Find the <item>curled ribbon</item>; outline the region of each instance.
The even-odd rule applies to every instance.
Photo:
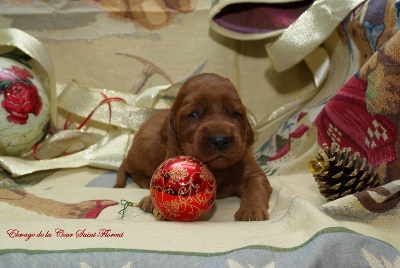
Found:
[[[102,89],[85,88],[73,81],[67,85],[58,98],[58,107],[63,110],[83,118],[85,118],[93,112],[96,107],[99,108],[91,115],[91,120],[117,127],[137,131],[142,124],[161,109],[169,108],[169,104],[154,101],[162,94],[170,90],[171,86],[159,86],[145,91],[139,95]],[[108,98],[120,99],[125,101],[120,101],[110,102],[111,107],[106,105],[98,105],[104,101],[104,95]],[[112,111],[112,116],[109,115],[110,111]]]
[[[121,221],[124,218],[125,212],[128,206],[138,207],[137,206],[139,205],[137,204],[129,201],[122,199],[124,200],[120,200],[122,201],[120,202],[123,207],[118,213],[119,214],[121,214]]]
[[[270,60],[274,69],[278,72],[286,71],[303,60],[306,64],[313,75],[315,88],[280,107],[262,119],[257,125],[255,129],[255,133],[260,133],[269,127],[271,123],[293,112],[316,96],[329,73],[330,61],[329,56],[323,47],[318,47],[324,42],[351,11],[360,5],[366,0],[337,0],[333,1],[327,0],[316,0],[294,23],[290,25],[274,43],[265,45]]]
[[[326,40],[350,12],[366,0],[317,0],[292,24],[291,24],[275,42],[266,46],[269,57],[275,70],[281,72],[291,68],[302,60]]]

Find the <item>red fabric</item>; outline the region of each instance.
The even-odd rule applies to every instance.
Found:
[[[374,167],[384,162],[393,163],[396,159],[395,143],[397,139],[398,133],[395,123],[385,116],[379,115],[373,116],[367,110],[365,99],[365,93],[368,83],[354,76],[347,83],[328,103],[316,119],[315,124],[318,128],[318,143],[321,145],[326,142],[329,146],[333,141],[337,143],[342,147],[351,147],[353,152],[359,152],[361,157],[365,157],[370,164]]]

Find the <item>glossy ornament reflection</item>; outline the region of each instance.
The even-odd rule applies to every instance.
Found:
[[[216,195],[216,182],[212,173],[208,167],[195,158],[188,156],[177,156],[169,159],[162,163],[153,174],[150,186],[150,193],[153,203],[160,214],[166,219],[176,221],[193,221],[199,218],[209,211],[215,201]]]

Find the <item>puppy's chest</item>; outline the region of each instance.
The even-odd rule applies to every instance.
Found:
[[[224,198],[234,195],[232,194],[235,194],[235,185],[231,182],[224,181],[220,182],[219,182],[217,178],[217,199]]]

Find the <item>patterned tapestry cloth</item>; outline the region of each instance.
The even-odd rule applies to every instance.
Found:
[[[137,202],[150,193],[130,181],[125,189],[113,189],[117,172],[83,165],[78,168],[52,169],[16,177],[0,170],[0,267],[272,267],[400,267],[400,181],[396,175],[399,119],[397,112],[399,63],[398,1],[369,0],[351,12],[321,47],[329,57],[329,73],[314,97],[295,111],[274,121],[258,133],[253,154],[267,175],[273,189],[269,207],[270,221],[236,222],[233,216],[240,204],[240,198],[217,199],[211,211],[195,222],[157,221],[152,215],[130,205],[121,218],[122,200]],[[127,2],[105,1],[67,1],[60,5],[43,1],[13,1],[0,1],[0,26],[21,28],[39,39],[49,50],[53,57],[58,84],[74,79],[84,85],[127,93],[134,91],[143,92],[155,86],[179,82],[193,72],[199,71],[215,72],[230,78],[237,87],[244,102],[259,122],[267,115],[316,89],[315,80],[304,62],[283,73],[275,73],[265,52],[265,41],[242,42],[220,36],[210,30],[208,23],[213,8],[201,1],[138,1],[137,5],[129,6]],[[334,141],[360,152],[385,178],[384,185],[327,202],[319,192],[318,186],[308,168],[308,163],[319,152],[321,143]],[[96,123],[83,131],[94,131],[98,140],[104,133],[104,127]],[[74,115],[69,120],[72,129],[85,119]],[[59,107],[60,125],[68,118],[68,112]]]
[[[326,105],[316,120],[316,125],[319,129],[318,136],[319,144],[335,142],[344,147],[349,147],[356,151],[360,152],[361,157],[365,157],[372,166],[378,170],[378,176],[387,182],[399,179],[399,164],[397,146],[399,122],[399,86],[397,82],[400,74],[400,34],[396,33],[380,50],[374,53],[355,76],[350,79],[347,83]]]

